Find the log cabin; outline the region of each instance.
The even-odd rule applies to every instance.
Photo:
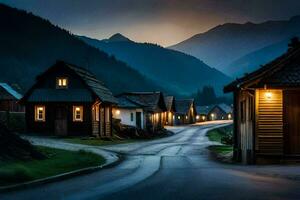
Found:
[[[175,102],[175,106],[176,110],[175,115],[175,124],[178,125],[188,124],[192,124],[196,122],[196,115],[197,115],[195,106],[194,99],[183,99],[177,100],[176,98]]]
[[[124,93],[116,96],[119,100],[120,105],[114,110],[114,117],[120,119],[122,123],[129,125],[138,126],[145,130],[153,132],[162,128],[163,128],[166,120],[166,115],[167,109],[164,100],[162,92],[130,92]],[[134,110],[127,105],[134,104]],[[130,119],[130,122],[127,120]]]
[[[164,99],[167,109],[166,116],[165,115],[166,120],[165,124],[171,126],[175,125],[174,124],[175,115],[174,115],[176,111],[175,104],[175,97],[173,96],[165,96]]]
[[[101,137],[112,137],[112,107],[118,102],[112,94],[109,89],[90,72],[83,68],[61,61],[57,61],[54,65],[38,76],[33,86],[29,89],[21,100],[21,103],[25,105],[26,109],[26,116],[27,132],[46,133],[62,136],[73,135],[81,135]]]
[[[296,44],[292,44],[286,53],[255,71],[231,83],[224,88],[224,92],[233,92],[234,96],[234,159],[245,164],[262,163],[274,163],[288,162],[289,160],[300,159],[300,66],[300,46],[298,41]]]
[[[25,112],[25,107],[19,104],[18,105],[18,101],[22,98],[22,95],[6,83],[0,83],[0,111],[13,112]]]

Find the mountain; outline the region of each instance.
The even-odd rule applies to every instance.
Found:
[[[290,20],[282,21],[268,21],[263,23],[255,24],[250,22],[243,24],[229,23],[218,26],[204,33],[198,34],[184,41],[170,47],[169,48],[187,53],[205,61],[209,65],[215,67],[223,72],[227,71],[226,67],[236,60],[250,53],[268,46],[290,38],[300,33],[300,16],[290,18]]]
[[[51,24],[49,21],[33,15],[33,14],[0,4],[0,25],[1,29],[0,34],[0,81],[12,84],[17,83],[24,90],[28,89],[33,84],[35,76],[54,64],[58,60],[63,60],[76,65],[84,67],[91,71],[111,89],[113,93],[117,93],[125,91],[148,91],[159,90],[163,89],[155,83],[139,73],[138,71],[133,69],[123,62],[117,60],[112,56],[110,56],[106,53],[88,45],[69,32]],[[121,39],[114,36],[113,40],[117,41]]]
[[[179,92],[183,95],[189,94],[194,92],[199,88],[201,88],[206,85],[214,86],[217,91],[221,93],[223,85],[229,82],[230,78],[217,70],[210,67],[195,57],[177,51],[164,48],[155,44],[143,43],[139,43],[132,41],[124,36],[118,34],[113,36],[109,39],[101,40],[92,39],[87,37],[79,36],[79,37],[88,44],[104,51],[111,55],[114,55],[116,58],[125,62],[141,73],[154,80],[161,85]],[[119,37],[118,41],[114,40]]]
[[[244,73],[248,73],[254,71],[260,67],[262,65],[266,64],[287,51],[290,40],[286,40],[279,42],[265,47],[256,51],[250,53],[234,61],[225,68],[225,73],[227,74],[231,74],[231,76],[235,78],[240,77],[244,75]]]

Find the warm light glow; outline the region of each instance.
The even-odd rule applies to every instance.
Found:
[[[66,78],[57,78],[57,86],[60,88],[66,88],[68,83],[68,79]]]
[[[186,116],[186,119],[188,119],[188,116]]]
[[[120,114],[120,110],[116,110],[116,114],[119,115]]]
[[[178,116],[178,119],[180,119],[180,116]]]
[[[267,99],[271,99],[272,97],[272,93],[269,91],[268,90],[265,94],[265,95]]]
[[[211,117],[214,117],[214,114],[212,112]]]
[[[73,106],[73,121],[80,122],[84,121],[83,120],[83,107],[81,106]]]
[[[205,116],[202,116],[202,120],[205,120]]]
[[[232,116],[230,115],[232,114],[228,114],[228,119],[231,119]]]
[[[44,106],[36,106],[35,109],[35,121],[40,121],[44,122],[45,120],[45,110]]]
[[[199,115],[197,115],[196,117],[197,121],[199,119]]]

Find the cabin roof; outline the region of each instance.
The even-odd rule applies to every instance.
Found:
[[[38,84],[39,80],[43,79],[49,72],[55,68],[61,69],[63,67],[67,68],[76,74],[84,83],[87,88],[97,97],[104,103],[110,103],[117,104],[117,99],[113,96],[111,92],[104,84],[104,83],[97,79],[92,73],[85,69],[62,61],[57,61],[53,66],[37,77],[37,80],[33,87],[26,93],[24,97],[29,101],[61,101],[71,102],[76,101],[74,102],[87,101],[91,101],[93,100],[91,96],[86,90],[82,89],[52,90],[54,89],[40,89],[36,88],[37,84]]]
[[[153,112],[162,112],[167,111],[167,109],[164,101],[163,96],[161,92],[126,92],[128,93],[123,93],[119,95],[117,95],[118,99],[120,97],[125,97],[130,100],[130,101],[140,105],[143,105],[146,110]]]
[[[138,108],[142,108],[145,106],[141,104],[130,100],[130,99],[125,96],[119,96],[118,98],[117,96],[118,103],[118,107],[121,108],[127,108],[131,109]]]
[[[164,100],[167,108],[167,111],[170,111],[168,112],[172,111],[176,111],[176,109],[174,103],[175,103],[174,100],[175,102],[175,97],[173,96],[164,96]]]
[[[176,98],[175,102],[176,112],[178,114],[187,114],[194,101],[194,99],[183,99],[177,100]]]
[[[225,112],[226,114],[231,113],[232,113],[232,107],[224,103],[219,104],[215,105],[217,106]]]
[[[2,88],[9,94],[14,98],[17,100],[20,100],[22,97],[22,95],[15,90],[9,85],[6,83],[0,83],[0,87]],[[0,99],[3,99],[1,96]]]
[[[196,108],[197,114],[207,115],[212,109],[212,107],[213,109],[215,105],[207,105],[205,106],[197,106]]]
[[[239,88],[252,87],[264,87],[264,85],[268,86],[281,87],[300,87],[300,46],[298,46],[291,48],[285,53],[279,57],[255,71],[246,75],[245,76],[234,81],[228,85],[224,87],[224,92],[231,92]]]

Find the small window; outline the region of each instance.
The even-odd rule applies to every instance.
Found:
[[[132,122],[133,120],[134,122],[134,116],[132,112],[130,116]]]
[[[84,121],[83,120],[83,106],[73,106],[73,121],[80,122]]]
[[[63,89],[68,88],[68,78],[64,77],[60,77],[58,78],[57,79],[57,83],[56,84],[58,89]]]
[[[35,121],[37,121],[44,122],[45,120],[45,106],[35,106]]]

